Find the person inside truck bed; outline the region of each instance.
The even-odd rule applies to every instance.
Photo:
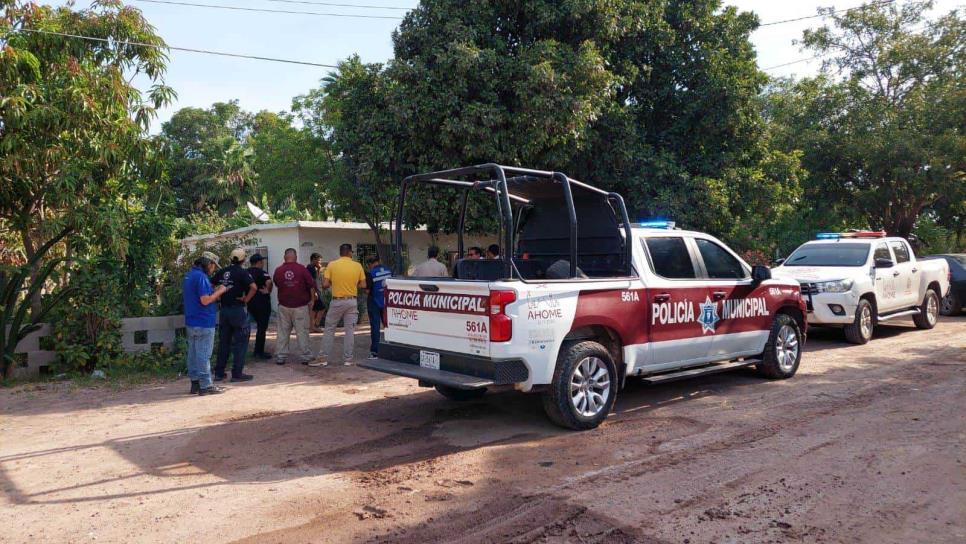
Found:
[[[486,254],[486,259],[494,260],[500,258],[500,246],[496,244],[492,244],[487,247]]]

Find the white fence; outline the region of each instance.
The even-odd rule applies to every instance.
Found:
[[[178,330],[184,328],[184,315],[131,318],[122,319],[121,329],[123,350],[127,352],[140,352],[149,350],[154,346],[172,347],[176,340]],[[51,334],[50,324],[42,324],[41,328],[29,335],[17,345],[15,352],[18,356],[18,363],[13,369],[13,377],[29,377],[38,375],[49,368],[56,358],[56,352],[48,350],[41,349],[42,339]]]

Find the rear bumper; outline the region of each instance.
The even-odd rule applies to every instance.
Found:
[[[443,385],[460,389],[476,389],[493,385],[508,385],[528,381],[530,371],[522,359],[497,360],[458,353],[434,350],[440,356],[440,369],[423,368],[419,364],[421,349],[417,347],[384,342],[380,344],[379,358],[362,362],[359,366],[372,370],[417,379],[423,382],[435,385]]]

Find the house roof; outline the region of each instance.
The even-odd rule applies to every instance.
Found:
[[[367,223],[333,221],[291,221],[283,223],[261,223],[239,228],[224,232],[190,236],[182,239],[182,242],[189,242],[207,240],[224,237],[228,237],[270,230],[299,228],[314,229],[349,230],[371,230]],[[388,229],[389,225],[383,225],[383,227]]]

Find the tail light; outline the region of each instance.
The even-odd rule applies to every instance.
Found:
[[[516,301],[516,292],[508,290],[492,290],[490,294],[489,312],[490,340],[496,342],[503,342],[511,340],[512,336],[512,319],[506,313],[506,306]]]

